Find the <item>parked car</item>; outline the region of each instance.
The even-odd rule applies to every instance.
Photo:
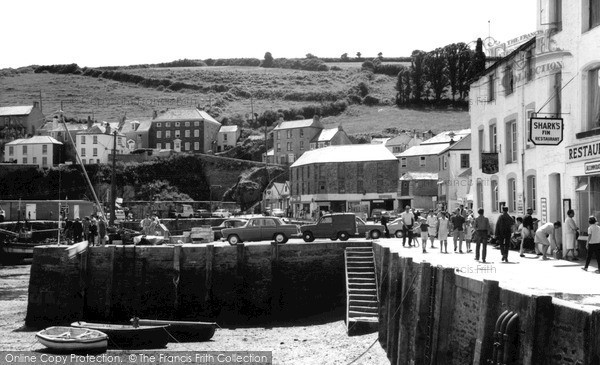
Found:
[[[286,243],[290,237],[301,237],[301,231],[297,225],[284,223],[279,217],[254,217],[248,219],[248,221],[244,226],[231,228],[226,228],[222,230],[222,236],[232,245],[246,241],[254,241],[273,240],[278,243]]]
[[[204,209],[197,209],[194,214],[195,217],[198,218],[209,218],[211,217],[211,213],[208,210]]]
[[[193,217],[195,213],[191,204],[181,204],[181,205],[176,207],[175,210],[173,210],[169,211],[169,216],[173,218],[177,217],[178,218],[191,218]]]
[[[219,226],[213,226],[212,228],[214,236],[214,240],[219,240],[223,237],[222,232],[223,229],[228,228],[240,227],[246,224],[248,220],[243,218],[231,218],[224,220]]]
[[[286,213],[283,209],[275,208],[274,208],[271,213],[272,216],[279,217],[283,217],[287,214]]]
[[[332,214],[327,214],[322,217],[314,224],[309,224],[301,226],[302,235],[304,242],[311,242],[318,238],[329,238],[332,240],[340,239],[341,241],[345,241],[352,237],[365,237],[368,233],[368,237],[375,239],[379,238],[385,230],[382,225],[367,223],[360,218],[351,213],[334,213]]]
[[[402,218],[398,218],[387,224],[390,236],[394,236],[398,238],[404,237],[403,236],[402,228],[403,228]]]
[[[213,218],[214,217],[221,218],[228,218],[232,215],[231,214],[228,210],[224,209],[218,209],[212,213]]]

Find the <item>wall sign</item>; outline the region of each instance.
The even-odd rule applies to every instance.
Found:
[[[547,200],[546,198],[542,198],[540,199],[541,205],[541,223],[543,224],[547,223]]]
[[[589,162],[584,164],[584,170],[585,174],[592,174],[599,173],[600,171],[600,161],[592,161],[594,162]]]
[[[494,174],[498,173],[499,169],[498,160],[498,153],[481,153],[481,163],[482,173],[487,174]]]
[[[546,145],[555,146],[560,144],[563,140],[564,125],[563,118],[548,118],[530,117],[530,130],[529,141],[536,145]]]
[[[574,162],[579,161],[588,160],[600,157],[600,142],[594,142],[592,143],[566,147],[566,162]]]

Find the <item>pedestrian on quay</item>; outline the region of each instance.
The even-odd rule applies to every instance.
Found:
[[[419,220],[419,226],[421,238],[421,242],[422,250],[423,253],[427,253],[426,248],[428,236],[428,231],[429,225],[428,227],[427,219],[424,217],[420,217]]]
[[[564,248],[566,251],[564,255],[565,260],[569,261],[569,252],[571,253],[573,262],[578,260],[575,254],[575,251],[577,247],[577,241],[579,228],[576,224],[573,218],[574,216],[574,210],[570,208],[567,212],[567,217],[564,222],[565,232],[565,237]]]
[[[92,215],[90,220],[89,233],[89,237],[88,241],[91,246],[94,246],[96,242],[96,238],[98,234],[98,230],[97,221],[95,217],[95,215]]]
[[[467,253],[471,253],[472,252],[471,245],[471,241],[472,243],[474,229],[473,228],[474,219],[473,214],[471,210],[467,210],[467,217],[464,225],[465,229],[465,241]]]
[[[140,225],[141,229],[142,227],[142,232],[144,235],[148,235],[150,230],[150,225],[152,222],[152,221],[149,214],[146,214],[145,218],[141,220]]]
[[[523,218],[523,227],[521,233],[520,257],[525,257],[524,253],[524,249],[525,241],[530,239],[534,237],[535,232],[534,227],[534,221],[532,216],[533,210],[531,207],[528,207],[526,213]],[[534,249],[536,254],[538,254],[539,250],[536,244],[534,244]]]
[[[64,235],[67,242],[69,243],[72,241],[73,237],[73,233],[72,228],[73,222],[67,217],[65,221]]]
[[[590,225],[588,228],[588,240],[586,244],[587,254],[585,266],[581,269],[587,271],[590,262],[593,255],[595,255],[597,262],[598,268],[594,273],[600,273],[600,226],[598,226],[596,216],[590,216],[588,221]]]
[[[408,237],[408,246],[412,248],[412,235],[413,227],[415,220],[414,215],[411,211],[411,206],[405,206],[405,211],[401,215],[403,226],[402,230],[403,234],[403,240],[402,242],[404,248]]]
[[[431,248],[433,249],[437,248],[434,245],[434,241],[436,237],[437,233],[437,224],[438,220],[434,213],[433,209],[429,209],[429,214],[427,218],[428,229],[428,233],[431,244]]]
[[[84,239],[82,239],[83,229],[83,225],[80,218],[78,216],[73,223],[72,227],[73,229],[74,242],[80,242]]]
[[[538,228],[535,234],[535,243],[542,245],[541,251],[542,255],[542,260],[548,260],[547,253],[548,249],[551,244],[552,243],[548,240],[551,239],[556,243],[555,230],[561,228],[561,221],[557,221],[553,223],[549,222],[543,225]]]
[[[442,211],[440,214],[440,218],[438,219],[437,228],[438,239],[440,240],[440,253],[448,253],[447,248],[447,239],[449,231],[449,226],[450,224],[446,212]]]
[[[100,217],[97,224],[98,230],[98,242],[99,246],[104,246],[106,242],[107,230],[107,223],[104,218],[105,217]]]
[[[508,256],[510,244],[511,237],[513,232],[514,221],[512,217],[508,214],[508,207],[504,206],[503,209],[503,213],[499,217],[496,223],[495,235],[499,243],[503,262],[508,262]]]
[[[451,219],[452,232],[454,247],[454,252],[457,253],[457,241],[458,243],[458,252],[462,254],[462,246],[464,238],[464,231],[465,219],[462,214],[461,209],[462,208],[458,208],[453,215]]]
[[[88,216],[86,216],[83,221],[82,223],[83,229],[83,239],[85,240],[89,240],[90,224],[91,224],[90,217]]]
[[[481,255],[482,263],[486,263],[487,245],[488,237],[491,233],[491,226],[488,218],[484,216],[484,209],[478,209],[478,217],[474,221],[474,231],[476,246],[476,251],[475,260],[478,261]]]
[[[389,230],[387,225],[388,221],[387,213],[381,215],[381,223],[384,227],[384,236],[387,238],[389,238]]]

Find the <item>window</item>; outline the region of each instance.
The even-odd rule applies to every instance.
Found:
[[[192,150],[190,148],[190,142],[185,142],[184,146],[184,150],[188,151]]]
[[[280,138],[280,131],[277,131],[276,135],[276,139],[279,140]]]
[[[345,180],[338,180],[338,193],[343,194],[345,193]]]
[[[407,167],[407,159],[406,157],[402,157],[400,161],[401,161],[401,167]]]
[[[478,132],[478,136],[479,150],[480,154],[482,152],[484,152],[484,131],[485,130],[481,129]]]
[[[495,81],[494,76],[493,74],[488,76],[488,102],[495,100]]]
[[[509,178],[508,181],[508,205],[509,211],[514,212],[516,208],[516,179],[514,178]]]
[[[300,137],[304,137],[304,130],[301,128],[299,131]]]
[[[175,122],[175,127],[180,127],[180,122]]]
[[[23,160],[23,164],[27,164],[28,162],[28,161],[27,157],[24,157]]]
[[[195,130],[194,131],[194,137],[199,137],[200,133],[198,132],[201,132],[197,129]]]
[[[357,180],[357,193],[360,193],[358,194],[365,192],[364,187],[364,185],[363,180]]]
[[[93,156],[96,157],[98,156],[98,150],[97,148],[93,148]]]
[[[32,159],[32,163],[35,164],[37,164],[37,157],[33,157]]]
[[[194,126],[200,126],[200,122],[196,121],[195,123],[194,121]]]
[[[321,192],[325,192],[326,186],[326,185],[325,181],[321,181],[317,184],[319,184],[319,191]]]
[[[81,137],[81,144],[86,144],[86,137],[87,136],[83,135]]]
[[[556,27],[554,28],[558,31],[562,30],[562,0],[550,0],[550,23]]]
[[[600,127],[600,71],[599,73],[600,67],[589,71],[589,81],[588,118],[588,125],[589,129],[597,128]]]
[[[226,143],[228,135],[226,134],[223,135],[223,139]]]
[[[165,138],[170,138],[171,136],[171,131],[167,130],[166,132],[165,130]]]
[[[420,156],[419,166],[426,166],[426,157],[424,156]]]
[[[536,146],[529,140],[531,133],[531,129],[530,120],[534,115],[535,117],[535,111],[532,109],[527,109],[526,112],[525,128],[524,133],[526,133],[527,142],[526,143],[526,148],[532,148]]]
[[[175,130],[174,133],[175,138],[180,138],[180,130]]]
[[[469,154],[461,154],[461,168],[468,168],[470,167],[470,163]]]
[[[161,143],[157,143],[156,145],[156,149],[160,149],[158,150],[162,149],[162,144]]]
[[[304,150],[304,141],[300,141],[300,150]]]
[[[278,152],[282,151],[281,150],[281,148],[280,143],[277,143],[276,150]]]
[[[84,157],[86,156],[86,150],[85,148],[81,148],[81,156]]]
[[[293,150],[292,146],[292,142],[287,142],[287,151],[291,151]]]
[[[593,28],[599,25],[600,25],[600,0],[588,0],[589,2],[589,29]]]
[[[287,130],[287,139],[292,139],[293,137],[293,130],[289,129],[291,130]]]
[[[86,164],[86,159],[82,159],[82,164]]]
[[[492,198],[491,202],[492,204],[491,209],[493,212],[497,212],[499,208],[498,203],[499,196],[498,187],[498,181],[496,180],[492,180],[491,183],[491,196]]]
[[[316,143],[310,143],[310,149],[312,150],[316,149]]]
[[[14,148],[13,146],[9,146],[9,156],[13,156],[14,154]]]
[[[527,177],[527,207],[531,207],[535,212],[536,210],[536,177],[535,175],[531,175]]]
[[[98,136],[93,136],[93,144],[98,144]]]
[[[156,123],[156,127],[161,127],[161,123]]]
[[[99,164],[100,164],[100,159],[96,159],[96,163]]]
[[[170,143],[165,143],[165,148],[166,150],[170,150],[171,148],[171,147]]]
[[[185,127],[189,127],[190,126],[190,122],[185,122]]]
[[[445,170],[448,168],[448,157],[445,155],[443,155],[442,158],[442,169]]]
[[[295,154],[288,154],[288,161],[289,163],[293,163],[295,160]]]
[[[27,155],[28,151],[28,150],[27,146],[22,146],[22,153],[23,155]]]
[[[513,93],[514,91],[514,75],[513,71],[512,66],[507,66],[504,71],[504,80],[503,80],[505,91],[505,95],[509,95]]]
[[[186,138],[189,138],[191,134],[190,131],[191,130],[185,130],[184,134]],[[190,123],[188,122],[187,122],[185,123]]]
[[[200,150],[200,146],[199,142],[194,142],[194,150]]]
[[[170,122],[166,122],[165,125],[166,128],[170,128]]]
[[[492,124],[489,128],[490,144],[490,152],[496,152],[497,150],[497,128],[496,124]]]
[[[162,131],[157,131],[156,133],[156,137],[158,138],[162,138]]]
[[[506,126],[506,163],[513,163],[517,162],[517,151],[518,153],[517,145],[517,128],[516,121],[514,120],[507,123]]]
[[[48,165],[48,162],[47,157],[42,157],[42,166],[44,166],[44,167]]]

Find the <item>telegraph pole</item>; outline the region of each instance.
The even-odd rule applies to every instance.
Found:
[[[110,227],[114,225],[115,217],[116,189],[116,180],[115,176],[116,172],[115,173],[116,167],[116,156],[117,136],[117,132],[116,130],[113,132],[114,138],[113,142],[112,161],[111,187],[111,211],[109,223]]]

